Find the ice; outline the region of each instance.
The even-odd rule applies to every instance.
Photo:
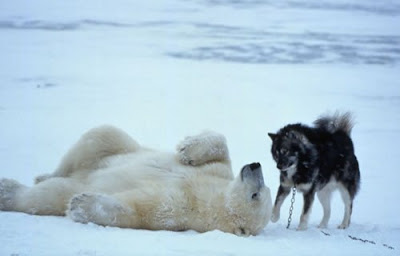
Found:
[[[342,203],[339,194],[334,194],[332,201],[332,216],[324,235],[317,227],[322,215],[322,207],[315,201],[307,231],[299,232],[286,228],[290,200],[284,201],[279,222],[268,225],[259,236],[243,238],[217,231],[203,233],[132,230],[80,224],[63,217],[34,216],[10,212],[0,212],[0,255],[266,255],[270,254],[287,255],[397,255],[400,248],[400,219],[398,215],[398,168],[400,133],[400,29],[400,6],[398,1],[327,0],[287,1],[232,0],[110,1],[84,1],[16,0],[0,2],[0,159],[0,177],[15,179],[25,185],[32,185],[35,176],[54,171],[62,156],[85,130],[103,124],[111,124],[121,128],[143,145],[174,151],[175,145],[185,137],[207,130],[214,130],[226,136],[235,175],[245,163],[259,162],[263,165],[264,179],[275,197],[279,182],[279,173],[270,154],[270,140],[267,133],[276,131],[287,123],[300,122],[310,125],[320,115],[330,111],[351,111],[356,119],[352,136],[361,171],[361,189],[355,200],[351,227],[345,230],[336,229],[343,215]],[[302,198],[298,193],[294,207],[292,226],[297,227],[301,212]],[[376,244],[351,239],[348,235],[372,241]]]

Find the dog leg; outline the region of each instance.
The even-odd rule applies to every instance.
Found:
[[[345,229],[349,227],[351,218],[352,210],[353,199],[352,199],[350,194],[348,190],[343,185],[339,185],[339,189],[342,199],[344,203],[344,215],[342,223],[337,227],[340,229]]]
[[[287,196],[289,195],[290,191],[290,187],[285,187],[281,185],[282,186],[279,186],[275,202],[272,215],[271,217],[271,221],[275,223],[276,222],[279,220],[280,216],[280,210],[283,203]]]
[[[318,198],[323,208],[323,217],[318,227],[322,229],[327,227],[331,214],[331,199],[332,191],[329,187],[325,187],[325,188],[318,192],[317,193]]]
[[[305,230],[307,229],[309,217],[311,213],[311,209],[314,199],[315,195],[315,191],[312,189],[303,194],[304,202],[303,210],[300,218],[300,222],[298,227],[297,230]]]

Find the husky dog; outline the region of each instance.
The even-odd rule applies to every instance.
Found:
[[[274,205],[273,214],[271,219],[273,223],[279,220],[281,207],[283,202],[290,192],[292,186],[303,193],[304,203],[299,225],[297,229],[302,230],[307,229],[308,220],[316,192],[323,209],[324,215],[319,225],[319,228],[326,228],[330,217],[331,211],[330,205],[331,195],[334,190],[339,189],[342,198],[345,206],[343,221],[337,228],[342,229],[349,228],[354,197],[359,189],[360,179],[359,165],[355,155],[352,141],[350,135],[353,125],[352,117],[350,113],[339,114],[339,112],[332,115],[322,116],[314,122],[314,127],[306,126],[302,124],[290,124],[280,129],[276,134],[268,133],[273,142],[271,150],[272,155],[280,172],[280,184]]]

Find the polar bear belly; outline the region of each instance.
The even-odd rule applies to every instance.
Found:
[[[149,151],[143,151],[130,154],[115,156],[105,160],[105,168],[100,169],[90,174],[87,178],[87,184],[94,190],[113,194],[129,190],[142,188],[148,186],[149,183],[155,183],[160,185],[170,183],[182,177],[184,167],[176,161],[173,154]]]

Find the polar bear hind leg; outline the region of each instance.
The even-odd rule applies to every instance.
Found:
[[[10,179],[6,179],[2,178],[4,179],[0,179],[0,210],[5,211],[12,211],[15,207],[16,200],[15,199],[18,193],[22,190],[26,188],[26,187],[14,180]]]
[[[223,135],[213,132],[204,132],[196,136],[191,136],[187,137],[181,142],[177,146],[177,155],[179,160],[182,164],[196,166],[212,162],[219,162],[230,163],[229,153],[225,138]]]
[[[30,188],[21,184],[14,180],[8,179],[0,179],[0,210],[5,211],[15,211],[38,215],[65,215],[65,211],[69,200],[72,196],[83,189],[83,185],[72,179],[68,178],[58,178],[56,177],[42,182]]]
[[[99,168],[104,167],[104,158],[114,155],[130,153],[135,152],[140,146],[136,141],[131,138],[128,134],[121,130],[112,126],[105,125],[92,129],[85,133],[71,149],[67,153],[63,158],[58,168],[51,174],[47,174],[36,177],[35,183],[38,183],[52,177],[69,177],[72,173],[81,172],[86,172],[98,169]]]

